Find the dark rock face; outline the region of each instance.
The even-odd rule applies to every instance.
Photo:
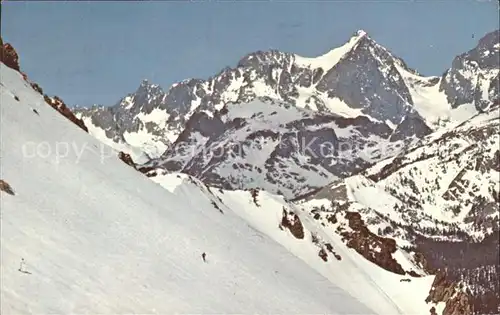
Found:
[[[432,131],[426,124],[420,116],[416,115],[412,115],[410,114],[404,118],[402,122],[397,126],[393,133],[390,137],[390,141],[394,141],[410,139],[410,138],[415,137],[420,139],[431,133]]]
[[[463,96],[473,90],[483,91],[483,83],[492,85],[500,79],[494,76],[497,32],[486,35],[476,48],[456,59],[447,77],[430,79],[422,77],[403,62],[364,33],[355,34],[334,58],[327,54],[313,60],[275,50],[254,52],[243,57],[234,68],[226,68],[207,80],[189,79],[174,85],[167,92],[144,80],[136,92],[127,96],[114,106],[78,110],[79,115],[91,118],[92,123],[102,128],[108,137],[118,142],[126,142],[125,133],[146,132],[162,148],[146,166],[158,166],[173,171],[183,171],[211,184],[230,189],[262,188],[291,197],[316,189],[332,180],[356,174],[377,161],[399,152],[396,145],[428,135],[431,130],[425,119],[417,113],[411,91],[416,87],[439,86],[456,105],[470,99],[483,111],[492,106],[482,93],[475,93],[476,99]],[[255,101],[262,101],[270,104],[277,103],[291,112],[303,109],[309,114],[291,119],[281,112],[260,114],[256,108],[254,114],[242,117],[233,111],[235,106],[243,104],[252,107]],[[471,59],[480,80],[466,78],[456,81],[452,74],[460,75],[469,64]],[[336,103],[339,99],[350,117],[338,117]],[[250,157],[265,149],[259,162],[250,161]],[[451,93],[458,87],[462,89],[454,98]],[[497,89],[492,87],[490,95],[498,95]],[[262,178],[255,181],[249,180],[253,175]],[[390,139],[391,146],[381,145]],[[397,125],[394,131],[389,125]],[[153,113],[149,119],[143,118]]]
[[[288,229],[295,238],[299,239],[303,239],[304,237],[304,229],[299,217],[291,211],[287,211],[286,209],[283,209],[282,219],[280,224],[280,228],[281,227]]]
[[[397,250],[396,243],[393,239],[381,237],[369,231],[359,213],[353,212],[346,212],[345,218],[348,220],[352,232],[345,231],[340,233],[346,242],[347,246],[356,250],[357,252],[370,261],[387,270],[404,276],[405,272],[401,266],[391,255]]]
[[[210,144],[217,143],[215,134],[227,134],[229,124],[218,122],[214,115],[223,116],[231,104],[249,103],[257,99],[281,102],[287,106],[315,110],[319,115],[292,122],[286,122],[286,126],[295,130],[308,126],[324,124],[339,112],[347,111],[352,118],[343,118],[346,124],[357,123],[349,120],[365,120],[370,126],[367,131],[357,130],[365,137],[373,133],[381,135],[386,130],[394,143],[409,138],[421,138],[431,131],[424,119],[417,114],[411,90],[415,88],[424,88],[438,84],[454,107],[473,102],[479,111],[487,110],[498,97],[498,64],[497,31],[486,35],[473,50],[456,58],[451,69],[441,78],[424,78],[363,32],[358,32],[352,36],[344,46],[317,58],[304,58],[296,55],[275,50],[254,52],[244,56],[233,69],[228,67],[206,80],[190,79],[174,84],[167,92],[144,79],[135,93],[130,94],[111,107],[98,106],[76,109],[78,117],[91,118],[92,124],[103,129],[107,137],[116,142],[127,142],[126,133],[136,133],[147,134],[156,150],[144,152],[153,159],[169,156],[165,164],[172,170],[182,170],[185,166],[182,157],[173,159],[171,152],[164,152],[180,137],[175,150],[182,155],[187,151],[186,139],[191,136],[189,151],[205,145],[205,140],[196,142],[189,125],[199,124],[200,136],[211,138]],[[282,138],[283,148],[276,149],[273,157],[289,156],[290,150],[300,149],[300,144],[291,137],[292,133],[280,132],[273,136]],[[361,161],[343,166],[333,163],[331,157],[325,157],[322,167],[344,176],[360,169]],[[299,136],[329,139],[329,143],[335,143],[335,128],[326,127],[321,130],[304,132]],[[269,160],[268,167],[279,167],[279,162]],[[394,132],[387,126],[389,122],[399,127]],[[207,176],[222,181],[219,174],[207,174]],[[465,72],[474,73],[473,77],[464,77]],[[269,180],[277,180],[271,172]],[[257,139],[258,133],[247,140]],[[335,123],[343,124],[340,117]],[[376,126],[375,120],[381,122]],[[199,117],[202,121],[196,122]]]
[[[340,61],[326,69],[301,65],[295,61],[295,55],[288,54],[275,51],[264,52],[260,51],[246,56],[239,62],[238,68],[247,72],[251,71],[256,73],[254,81],[262,81],[278,94],[278,98],[292,104],[297,104],[298,88],[310,88],[320,93],[326,93],[328,98],[338,98],[354,109],[361,109],[363,113],[383,121],[387,119],[395,123],[400,121],[413,103],[410,93],[403,79],[396,66],[411,72],[401,60],[393,56],[386,50],[366,35],[357,34],[349,41],[355,43]],[[327,110],[324,101],[313,95],[306,101],[306,105],[310,103],[315,105],[320,110]],[[245,95],[260,96],[254,92],[249,92]]]
[[[6,43],[4,44],[0,36],[0,62],[13,69],[20,72],[23,77],[30,85],[34,90],[43,96],[47,104],[56,110],[62,115],[75,124],[80,128],[86,132],[88,132],[87,128],[82,120],[77,118],[71,110],[67,106],[62,99],[56,96],[52,97],[43,94],[43,90],[37,83],[29,81],[27,75],[21,72],[20,71],[19,59],[18,55],[16,51],[10,44]]]
[[[443,315],[452,315],[457,314],[470,315],[474,314],[473,307],[470,295],[460,290],[461,288],[459,283],[451,281],[447,278],[446,272],[439,272],[436,276],[426,302],[430,302],[437,303],[442,302],[446,303],[445,309],[443,311]]]
[[[13,189],[9,183],[8,183],[4,180],[0,180],[0,191],[2,191],[6,193],[11,195],[15,195],[15,193]]]
[[[161,88],[157,85],[150,84],[147,80],[143,80],[136,92],[125,97],[115,105],[109,107],[97,105],[87,108],[76,108],[75,111],[81,118],[90,118],[92,124],[104,130],[106,136],[116,142],[126,142],[124,135],[127,133],[133,133],[143,131],[150,134],[159,144],[159,149],[168,147],[171,143],[168,137],[169,132],[176,127],[175,121],[170,124],[166,124],[165,120],[172,117],[172,109],[165,104],[166,95]],[[153,115],[153,111],[156,111],[158,121],[145,119],[140,119],[144,116]],[[164,152],[162,150],[158,155]]]
[[[134,168],[135,169],[137,169],[135,164],[132,158],[129,154],[123,153],[125,152],[120,151],[118,154],[119,159],[123,161],[126,164]]]
[[[395,65],[399,62],[386,50],[365,36],[359,40],[357,44],[342,60],[326,73],[317,86],[319,91],[328,93],[331,97],[338,97],[343,100],[352,108],[361,108],[362,112],[376,119],[383,121],[387,119],[396,124],[406,114],[413,102],[409,91],[401,75]]]
[[[474,103],[478,110],[482,110],[484,105],[483,101],[493,101],[497,99],[499,94],[498,75],[498,70],[500,66],[500,51],[499,36],[500,32],[497,30],[487,34],[479,41],[478,46],[468,52],[456,57],[453,61],[451,68],[444,73],[440,85],[440,90],[445,92],[452,107],[455,108],[463,104]],[[482,88],[487,89],[488,96],[485,98],[482,94]]]
[[[4,63],[7,66],[17,71],[20,71],[19,58],[19,57],[16,51],[11,44],[7,43],[3,43],[3,41],[0,37],[0,62]]]
[[[86,132],[88,132],[87,128],[82,120],[77,118],[64,102],[63,100],[56,96],[52,97],[48,97],[47,95],[44,95],[44,98],[47,103],[48,104],[62,115]]]
[[[500,287],[498,276],[500,268],[498,241],[498,230],[480,242],[466,241],[459,242],[451,241],[441,241],[424,238],[419,238],[417,242],[418,249],[427,257],[429,265],[438,270],[428,298],[429,301],[438,301],[447,303],[443,314],[497,314],[500,307],[500,302],[498,298]]]

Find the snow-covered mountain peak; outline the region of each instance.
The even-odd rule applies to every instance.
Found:
[[[214,116],[203,112],[198,112],[189,119],[184,130],[173,144],[158,161],[153,161],[152,165],[162,167],[172,171],[181,171],[199,178],[210,185],[228,189],[253,188],[257,187],[292,198],[297,195],[322,186],[328,183],[332,177],[343,177],[357,172],[374,162],[396,153],[402,131],[391,137],[392,129],[385,124],[372,120],[365,116],[354,118],[346,118],[326,112],[320,112],[291,106],[285,102],[280,102],[267,98],[257,98],[247,103],[228,104]],[[405,125],[417,125],[411,122]]]
[[[486,68],[494,69],[498,63],[500,48],[500,30],[496,30],[487,34],[480,39],[478,43],[477,49],[475,52],[474,50],[469,53],[476,54],[478,63]]]
[[[163,99],[165,95],[165,93],[161,87],[157,84],[152,84],[148,79],[143,79],[141,83],[135,92],[129,94],[124,98],[116,105],[123,107],[128,110],[137,112],[142,111],[150,112],[154,107],[158,107]],[[155,105],[153,106],[146,106],[148,105]]]
[[[162,89],[158,84],[154,84],[147,79],[143,79],[140,85],[135,93],[136,94],[147,92],[152,93],[164,93]]]
[[[321,68],[325,70],[331,69],[333,67],[349,52],[355,48],[359,41],[365,38],[371,41],[366,32],[362,30],[358,30],[343,46],[337,47],[322,55],[315,57],[306,57],[294,54],[294,62],[299,66],[308,67],[312,69],[317,68]]]
[[[367,32],[365,30],[361,29],[357,31],[356,30],[356,34],[358,37],[362,37],[367,35]]]

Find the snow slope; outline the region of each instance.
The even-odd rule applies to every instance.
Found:
[[[42,97],[23,80],[20,74],[1,64],[1,177],[13,187],[15,196],[1,193],[1,314],[136,313],[160,314],[183,313],[309,313],[366,314],[373,312],[262,233],[257,233],[235,214],[219,212],[188,191],[182,196],[172,194],[120,161],[115,155],[105,155],[99,142],[76,127],[43,102]],[[24,257],[27,273],[18,272],[19,264]],[[55,154],[68,143],[67,154]],[[201,252],[207,252],[208,263],[202,263]],[[39,149],[38,154],[32,154],[33,147]]]
[[[122,151],[131,155],[132,159],[139,164],[145,163],[149,161],[150,157],[147,153],[149,148],[145,145],[139,148],[135,147],[124,141],[114,141],[106,136],[105,131],[93,124],[92,119],[88,117],[84,117],[78,114],[76,116],[84,121],[85,125],[88,129],[89,134],[93,136],[104,144],[109,146],[117,151]]]
[[[171,192],[179,196],[205,198],[207,204],[213,203],[222,211],[233,211],[250,224],[255,230],[254,238],[262,238],[260,232],[274,239],[292,253],[303,260],[313,268],[330,280],[333,284],[342,288],[371,308],[378,314],[426,314],[430,306],[425,301],[435,276],[427,276],[420,278],[412,278],[412,282],[400,282],[407,277],[392,273],[381,268],[365,259],[352,249],[347,248],[335,230],[328,227],[323,227],[312,220],[308,213],[285,201],[282,197],[270,194],[264,191],[259,191],[255,201],[249,191],[229,191],[210,188],[189,175],[171,173],[173,174],[161,174],[151,178]],[[304,239],[298,239],[289,232],[278,227],[282,219],[283,209],[297,213],[304,227]],[[334,252],[340,256],[341,260],[336,259],[331,254],[326,263],[318,257],[318,252],[326,242],[332,245]],[[417,269],[401,252],[399,261],[410,268]],[[312,238],[313,234],[319,241],[315,243]]]
[[[339,47],[335,48],[324,54],[317,57],[306,57],[294,54],[294,60],[298,65],[303,67],[318,68],[330,69],[336,65],[349,51],[353,49],[360,39],[367,35],[364,30],[358,30],[355,35],[350,38],[345,44]]]

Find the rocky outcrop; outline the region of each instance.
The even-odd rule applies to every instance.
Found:
[[[131,156],[130,155],[130,154],[125,153],[121,151],[118,154],[119,159],[123,161],[126,164],[134,168],[135,169],[137,169],[136,165]]]
[[[500,154],[497,143],[499,138],[500,122],[498,109],[479,114],[455,128],[423,139],[406,148],[404,154],[399,154],[388,163],[363,171],[363,175],[375,182],[387,192],[405,203],[397,207],[404,210],[402,215],[410,215],[414,217],[410,222],[417,222],[432,214],[428,213],[424,210],[426,204],[438,207],[454,216],[459,216],[463,218],[460,229],[488,234],[499,227],[497,212],[500,196],[497,186],[500,167]],[[457,227],[450,227],[452,231],[457,231]],[[479,187],[488,187],[485,191]],[[422,219],[417,219],[417,215]]]
[[[148,177],[153,177],[158,175],[157,169],[154,167],[139,167],[138,170],[139,171],[144,174]]]
[[[20,71],[19,58],[19,57],[16,51],[12,45],[8,43],[3,43],[3,41],[0,36],[0,62],[4,63],[7,66],[17,71]]]
[[[471,296],[466,291],[461,283],[449,280],[446,270],[440,270],[436,275],[432,285],[432,287],[426,300],[427,303],[431,302],[436,304],[443,301],[446,305],[442,315],[473,315],[474,311]]]
[[[259,204],[257,199],[259,194],[259,190],[257,189],[250,189],[250,193],[252,198],[253,203],[258,207],[260,207],[260,204]]]
[[[328,260],[327,257],[328,257],[327,253],[324,249],[320,249],[318,253],[318,256],[325,262],[329,261]]]
[[[342,236],[348,247],[355,249],[357,252],[370,261],[387,270],[404,276],[405,272],[401,266],[391,255],[397,250],[396,243],[393,239],[381,237],[369,231],[360,214],[356,212],[346,212],[345,217],[348,221],[348,224],[351,231],[340,231],[340,235]]]
[[[2,191],[11,195],[15,195],[15,193],[11,186],[4,180],[0,180],[0,191]]]
[[[287,211],[284,207],[283,209],[282,219],[279,226],[281,229],[284,228],[288,229],[295,238],[299,239],[303,239],[304,237],[304,229],[302,223],[297,215],[291,211]]]
[[[64,102],[63,100],[56,96],[52,97],[48,97],[47,95],[44,95],[44,98],[47,103],[48,104],[57,111],[76,125],[86,132],[88,132],[88,128],[84,124],[83,120],[77,118]]]
[[[27,75],[20,72],[19,58],[16,51],[10,44],[6,43],[4,44],[0,36],[0,61],[4,63],[7,66],[21,73],[26,81],[29,83],[34,90],[42,95],[47,103],[61,114],[71,121],[79,127],[86,132],[88,132],[88,130],[83,121],[83,120],[77,118],[74,114],[60,98],[56,96],[52,97],[43,94],[43,89],[37,83],[29,81]]]
[[[456,57],[453,61],[452,66],[449,70],[444,73],[439,87],[440,91],[444,91],[453,109],[454,108],[466,104],[474,103],[479,111],[483,110],[483,104],[498,98],[499,92],[498,80],[500,63],[500,51],[499,36],[500,32],[497,30],[487,34],[479,40],[478,45],[473,49]],[[485,95],[486,99],[482,96]]]

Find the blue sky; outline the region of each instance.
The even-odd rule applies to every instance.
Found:
[[[455,56],[472,48],[484,34],[499,28],[497,1],[438,0],[416,1],[241,1],[226,1],[78,2],[4,2],[1,22],[4,41],[11,42],[20,54],[21,68],[49,94],[59,95],[70,105],[113,104],[128,93],[134,92],[144,77],[166,89],[174,82],[193,77],[207,78],[226,66],[234,66],[246,53],[273,48],[306,56],[316,56],[344,43],[358,29],[365,29],[371,37],[405,60],[408,65],[427,75],[439,75],[449,67]]]

